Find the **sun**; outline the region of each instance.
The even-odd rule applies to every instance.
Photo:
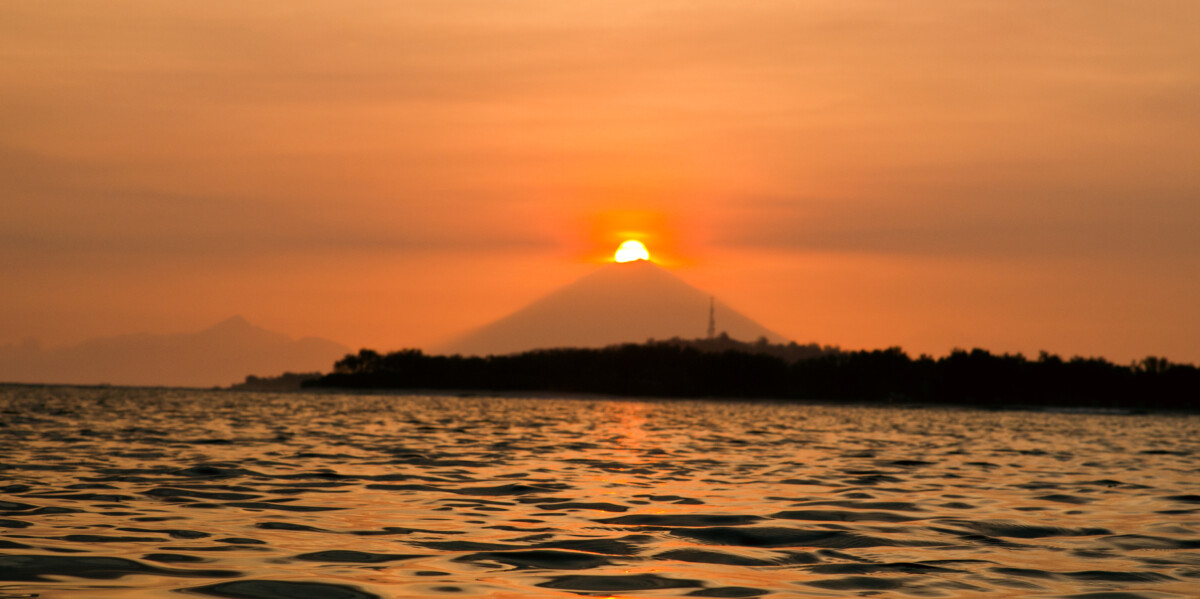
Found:
[[[615,254],[615,262],[622,263],[640,260],[649,260],[649,254],[646,248],[641,242],[634,240],[627,240],[621,244]]]

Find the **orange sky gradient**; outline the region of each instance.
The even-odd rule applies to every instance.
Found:
[[[598,267],[627,235],[638,234],[661,265],[785,337],[851,348],[899,347],[940,356],[955,347],[1099,356],[1123,363],[1150,354],[1200,364],[1200,15],[1194,1],[1068,1],[558,2],[535,1],[155,2],[7,2],[0,9],[0,346],[35,337],[49,347],[120,333],[196,331],[237,313],[265,328],[383,350],[431,346],[507,314]]]

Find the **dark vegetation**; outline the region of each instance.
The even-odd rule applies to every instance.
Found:
[[[799,344],[792,342],[785,344],[772,344],[764,337],[753,343],[732,339],[725,332],[710,338],[690,339],[673,338],[666,340],[649,339],[645,342],[646,346],[692,348],[708,353],[737,352],[773,356],[789,363],[812,358],[843,353],[838,346],[821,346],[815,343]]]
[[[1104,408],[1196,409],[1200,403],[1200,368],[1151,357],[1123,367],[1095,357],[1065,359],[1042,352],[1035,361],[1019,355],[994,355],[982,349],[956,350],[939,359],[923,355],[913,360],[898,347],[869,351],[842,351],[832,347],[792,346],[811,349],[805,357],[790,360],[780,357],[778,347],[762,342],[724,350],[706,345],[715,340],[670,341],[612,346],[601,349],[550,349],[503,356],[475,357],[425,355],[419,350],[404,350],[384,355],[366,348],[337,362],[332,373],[303,383],[307,387],[394,389],[437,389],[611,394],[624,396],[804,399],[867,401],[903,401],[991,406],[1050,406]]]

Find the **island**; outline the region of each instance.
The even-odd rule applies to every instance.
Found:
[[[525,392],[675,398],[714,398],[932,403],[995,407],[1084,407],[1089,408],[1195,410],[1200,404],[1200,368],[1153,356],[1122,366],[1100,358],[1075,357],[1068,359],[1042,351],[1035,360],[1019,354],[995,354],[983,349],[956,349],[938,359],[924,354],[913,359],[900,348],[847,351],[828,346],[742,342],[720,337],[716,339],[648,341],[597,348],[558,348],[482,357],[430,355],[413,348],[384,354],[365,348],[336,362],[332,372],[302,381],[304,388]]]

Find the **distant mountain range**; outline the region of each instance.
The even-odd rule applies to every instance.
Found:
[[[349,348],[331,341],[312,337],[295,340],[286,335],[254,326],[241,317],[234,317],[198,332],[171,334],[135,334],[95,339],[67,348],[42,349],[32,344],[0,346],[0,382],[200,387],[225,386],[242,380],[248,375],[272,375],[287,372],[328,371],[335,361],[349,352]]]
[[[650,261],[639,261],[609,264],[510,315],[467,334],[443,346],[432,348],[435,353],[471,355],[498,355],[543,348],[570,347],[601,347],[613,344],[675,338],[694,339],[707,334],[711,296]],[[716,332],[739,340],[754,341],[763,338],[772,343],[786,343],[785,339],[719,301],[714,302]]]

